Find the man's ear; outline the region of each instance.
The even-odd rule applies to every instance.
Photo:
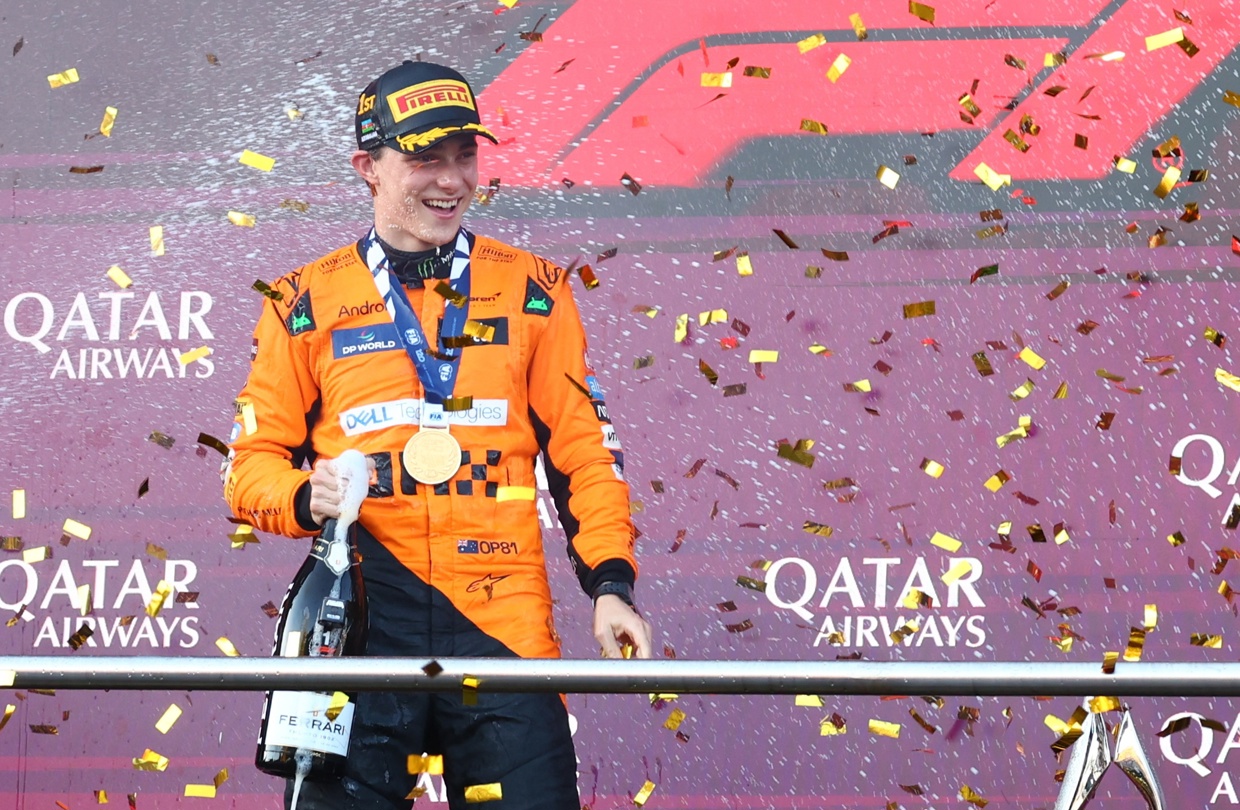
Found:
[[[378,176],[374,166],[374,160],[368,151],[360,150],[356,150],[352,155],[350,159],[351,164],[357,173],[366,183],[370,189],[373,197],[376,193],[376,185],[378,181]]]

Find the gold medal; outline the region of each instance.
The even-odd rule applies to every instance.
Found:
[[[461,449],[459,444],[447,429],[430,428],[422,428],[409,439],[402,452],[402,458],[405,468],[416,481],[430,485],[440,484],[450,479],[461,466]]]

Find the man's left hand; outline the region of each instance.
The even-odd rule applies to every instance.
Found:
[[[595,638],[601,646],[602,654],[604,658],[622,658],[621,644],[631,644],[635,649],[635,657],[643,659],[651,658],[651,626],[631,607],[618,596],[609,593],[598,597],[595,604],[593,629]]]

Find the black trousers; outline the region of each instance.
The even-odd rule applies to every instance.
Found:
[[[421,775],[407,773],[409,755],[443,754],[446,792],[450,809],[464,808],[467,787],[498,784],[503,798],[469,806],[475,810],[581,810],[576,783],[576,760],[563,699],[554,693],[516,694],[488,693],[484,683],[476,695],[476,705],[465,705],[461,689],[439,693],[360,693],[357,698],[346,770],[341,779],[303,782],[296,810],[408,810],[414,802],[408,797]],[[417,578],[366,532],[359,532],[358,540],[369,605],[369,631],[365,655],[420,658],[442,656],[473,657],[509,657],[515,654],[498,640],[482,632],[443,595]],[[291,806],[292,782],[285,790],[285,808]]]

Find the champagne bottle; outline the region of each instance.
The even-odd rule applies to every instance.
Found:
[[[356,522],[328,519],[285,594],[276,631],[273,655],[284,657],[360,655],[364,651],[367,628],[366,597],[356,549]],[[266,695],[256,753],[256,768],[269,774],[296,779],[298,791],[303,778],[333,777],[342,773],[346,761],[354,707],[353,697],[337,712],[331,708],[333,693],[273,691]]]

